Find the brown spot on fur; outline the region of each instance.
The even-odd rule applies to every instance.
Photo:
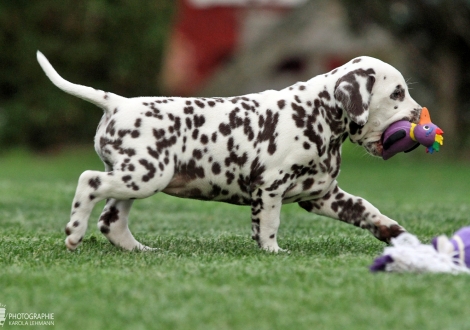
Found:
[[[117,221],[119,218],[119,211],[115,206],[111,206],[106,212],[101,215],[100,220],[101,222],[102,220],[104,224],[109,227],[111,223]]]

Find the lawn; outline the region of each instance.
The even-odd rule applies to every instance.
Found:
[[[37,326],[33,328],[66,329],[423,329],[469,329],[470,276],[434,274],[371,274],[367,268],[385,246],[367,232],[339,222],[307,213],[296,205],[284,205],[278,244],[291,252],[276,255],[260,251],[250,237],[250,208],[232,205],[179,199],[160,194],[135,203],[131,215],[131,229],[137,239],[147,245],[161,249],[155,252],[127,252],[111,246],[95,226],[103,202],[94,210],[85,239],[77,252],[68,252],[64,245],[64,233],[78,176],[86,169],[102,169],[101,164],[89,147],[61,152],[56,155],[32,155],[19,151],[0,154],[0,304],[5,305],[6,313],[53,313],[54,326]],[[366,156],[363,150],[348,146],[344,153],[344,161],[339,181],[344,190],[366,198],[385,214],[396,220],[426,243],[439,234],[450,234],[469,223],[470,164],[446,160],[445,149],[438,155],[420,156],[424,147],[410,155],[399,155],[386,162]],[[7,317],[4,328],[15,328]]]

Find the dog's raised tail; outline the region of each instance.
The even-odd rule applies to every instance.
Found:
[[[104,110],[108,110],[110,101],[115,98],[122,98],[115,94],[102,91],[89,87],[77,84],[72,83],[62,78],[56,71],[52,66],[44,55],[39,51],[37,51],[37,59],[40,65],[52,83],[65,92],[90,102],[104,109]]]

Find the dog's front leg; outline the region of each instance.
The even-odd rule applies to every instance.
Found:
[[[307,211],[337,219],[354,225],[364,229],[368,229],[375,237],[382,241],[389,243],[391,238],[398,236],[406,230],[395,221],[380,213],[380,211],[369,202],[359,197],[350,194],[342,190],[335,184],[332,189],[324,196],[318,199],[300,202],[299,205]]]
[[[272,252],[284,251],[278,246],[277,239],[277,233],[280,223],[280,212],[282,204],[282,198],[273,193],[269,193],[262,189],[256,189],[252,194],[251,210],[252,214],[252,239],[256,240],[260,248]]]

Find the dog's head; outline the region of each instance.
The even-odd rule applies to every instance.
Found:
[[[406,120],[412,122],[418,122],[420,113],[422,107],[410,96],[406,82],[400,72],[390,65],[374,58],[364,56],[352,60],[337,70],[341,75],[336,83],[334,95],[336,100],[336,105],[346,113],[349,136],[352,142],[363,145],[367,152],[375,156],[381,156],[383,149],[381,138],[384,131],[393,123],[400,120]]]

